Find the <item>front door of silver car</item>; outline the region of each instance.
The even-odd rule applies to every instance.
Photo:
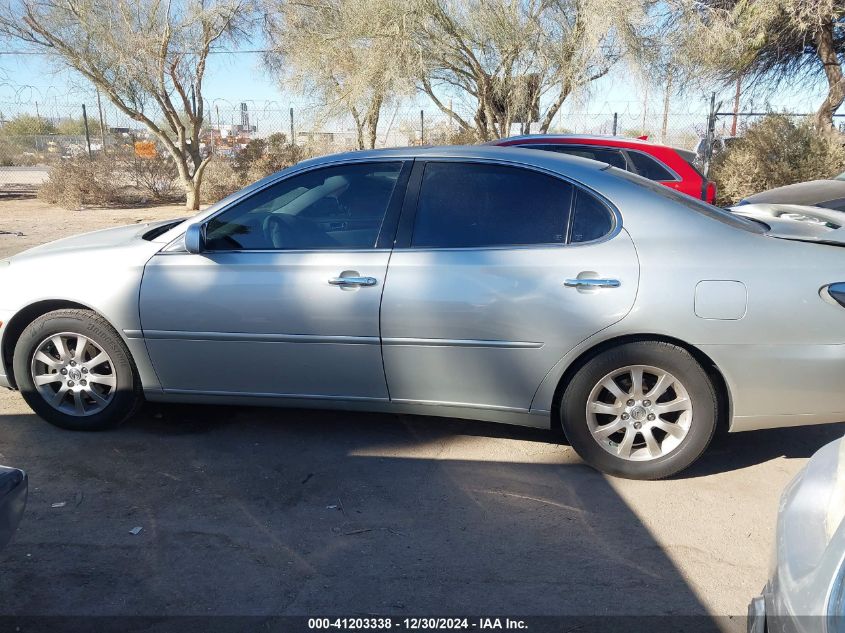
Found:
[[[416,160],[384,290],[381,317],[384,361],[391,399],[402,403],[448,404],[483,409],[529,411],[534,394],[546,375],[566,353],[596,332],[622,319],[634,304],[640,271],[635,248],[616,211],[597,195],[556,175],[518,166],[480,162],[424,161]]]
[[[349,162],[293,174],[222,210],[199,226],[200,243],[187,251],[158,253],[146,266],[140,294],[141,321],[148,350],[162,387],[168,392],[377,400],[387,400],[379,337],[379,305],[393,237],[412,162],[394,161]]]

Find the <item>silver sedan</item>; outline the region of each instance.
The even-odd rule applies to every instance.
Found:
[[[451,147],[358,152],[309,160],[250,186],[188,220],[105,230],[40,246],[0,263],[0,384],[17,388],[39,416],[63,428],[86,430],[110,427],[130,417],[143,400],[357,409],[462,417],[545,428],[561,426],[571,444],[587,462],[609,474],[657,479],[683,470],[703,453],[719,425],[734,431],[845,420],[845,326],[845,254],[835,234],[828,240],[772,231],[765,222],[740,217],[604,164],[551,153],[500,147]]]

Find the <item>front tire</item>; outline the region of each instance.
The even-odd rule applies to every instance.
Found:
[[[125,343],[107,321],[94,312],[86,310],[57,310],[38,317],[24,329],[15,347],[13,362],[14,374],[19,388],[28,405],[42,418],[59,427],[72,430],[104,430],[118,425],[130,417],[142,403],[141,387],[134,364]]]
[[[664,342],[643,341],[623,344],[600,353],[588,361],[568,384],[561,402],[561,425],[571,445],[586,462],[604,473],[632,479],[658,479],[670,476],[686,468],[699,458],[713,438],[718,416],[718,400],[711,380],[699,363],[684,348]]]

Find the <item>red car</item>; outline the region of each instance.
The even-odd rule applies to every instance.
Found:
[[[656,144],[644,140],[616,137],[581,135],[526,135],[493,141],[491,145],[513,146],[564,153],[604,162],[616,167],[635,173],[712,204],[716,195],[716,186],[691,164],[695,157],[694,152]]]

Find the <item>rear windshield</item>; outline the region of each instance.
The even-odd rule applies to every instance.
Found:
[[[709,204],[703,201],[677,191],[666,186],[620,169],[610,167],[609,171],[615,175],[648,189],[660,196],[673,201],[701,214],[738,229],[760,234],[765,233],[766,229],[758,223],[743,217],[735,215],[724,209]]]

